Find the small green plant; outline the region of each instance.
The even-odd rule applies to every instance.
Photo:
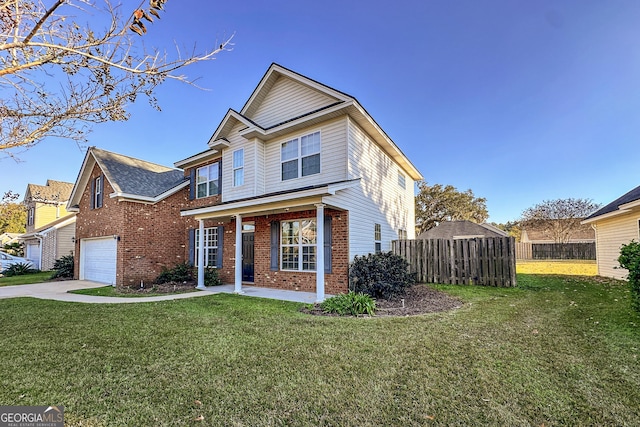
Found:
[[[54,262],[53,271],[51,278],[72,278],[74,274],[74,259],[73,255],[67,255],[62,257]]]
[[[158,284],[166,283],[171,282],[182,282],[189,281],[193,280],[193,270],[191,265],[185,262],[181,262],[183,263],[176,264],[173,268],[169,269],[163,267],[162,271],[155,281]]]
[[[218,271],[216,268],[208,267],[204,269],[204,282],[205,286],[217,286],[222,285],[222,283],[218,275]]]
[[[36,269],[33,269],[31,265],[26,263],[17,263],[11,265],[2,272],[3,276],[10,277],[24,275],[40,272]]]
[[[640,312],[640,243],[632,240],[629,244],[625,245],[623,244],[621,248],[620,255],[618,259],[620,266],[628,270],[628,279],[631,291],[631,302],[634,309]]]
[[[335,313],[342,316],[347,315],[355,316],[365,314],[374,315],[376,306],[375,305],[375,300],[368,295],[362,293],[350,292],[346,294],[339,294],[327,299],[320,305],[323,311],[330,313]]]
[[[409,273],[409,267],[407,261],[403,258],[390,252],[384,252],[376,254],[371,254],[364,256],[356,256],[351,264],[349,273],[350,289],[355,292],[359,292],[367,294],[374,298],[388,299],[394,296],[403,294],[407,287],[415,284],[415,276]]]

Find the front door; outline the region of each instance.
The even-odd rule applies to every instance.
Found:
[[[242,282],[254,282],[254,232],[244,232],[242,235]]]

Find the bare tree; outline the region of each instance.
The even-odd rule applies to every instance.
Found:
[[[213,60],[220,51],[231,50],[231,36],[209,50],[199,54],[194,52],[183,55],[177,47],[175,56],[170,56],[164,51],[145,48],[142,42],[144,35],[153,30],[152,22],[165,13],[165,0],[150,0],[148,4],[141,2],[136,9],[122,11],[122,6],[113,4],[108,0],[56,0],[47,7],[42,0],[0,0],[0,150],[12,157],[16,149],[26,150],[47,137],[62,137],[84,143],[86,134],[92,124],[110,121],[123,121],[130,117],[125,108],[140,95],[146,96],[153,107],[159,109],[154,93],[157,86],[170,79],[193,84],[191,80],[181,73],[183,68],[198,62]],[[83,23],[80,18],[91,19],[91,24]]]
[[[522,213],[521,224],[524,229],[530,228],[534,228],[543,232],[548,238],[552,239],[557,243],[568,243],[574,233],[579,230],[581,226],[580,222],[591,213],[601,206],[588,199],[582,199],[568,198],[566,199],[546,200],[539,204],[527,209]]]

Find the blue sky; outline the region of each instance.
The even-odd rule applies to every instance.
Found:
[[[459,0],[381,1],[250,1],[216,2],[188,0],[168,0],[162,19],[150,25],[145,43],[173,51],[173,41],[183,49],[205,50],[234,32],[234,51],[220,54],[218,59],[185,69],[206,91],[171,81],[157,91],[162,111],[154,111],[143,98],[129,108],[133,118],[126,122],[96,125],[89,137],[89,145],[167,165],[207,149],[206,143],[229,108],[240,109],[272,61],[356,97],[431,183],[450,184],[486,199],[491,221],[504,222],[517,219],[524,209],[548,199],[575,197],[607,203],[640,184],[640,1]],[[48,178],[74,182],[85,154],[73,141],[51,139],[20,155],[20,162],[0,157],[0,194],[9,189],[23,194],[28,183],[44,184]],[[134,9],[138,2],[125,2],[127,8]]]

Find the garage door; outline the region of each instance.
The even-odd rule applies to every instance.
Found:
[[[89,239],[85,239],[81,240],[80,279],[104,283],[114,285],[116,278],[116,266],[117,240],[110,236],[109,238]]]
[[[39,269],[40,269],[40,249],[39,244],[35,243],[37,244],[27,244],[26,247],[26,254],[25,258],[27,258],[33,264],[34,268]]]

